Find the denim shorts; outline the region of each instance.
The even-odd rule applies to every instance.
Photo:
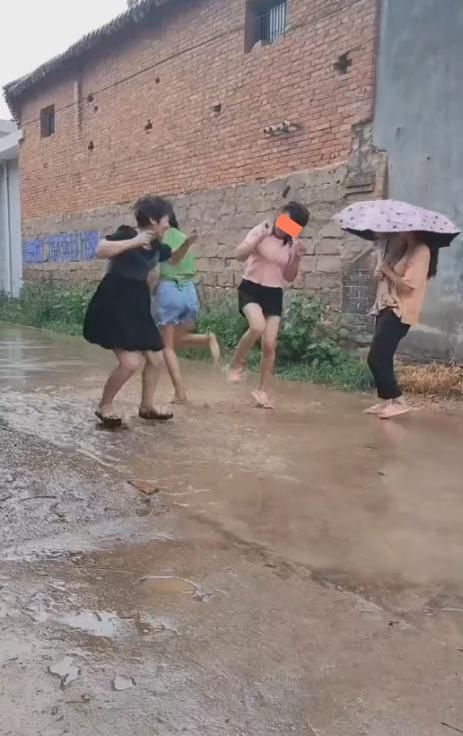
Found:
[[[153,317],[156,323],[161,326],[172,324],[177,325],[182,324],[186,324],[195,322],[198,316],[200,307],[195,284],[191,281],[177,282],[166,280],[161,280],[156,290],[153,298],[152,311]]]

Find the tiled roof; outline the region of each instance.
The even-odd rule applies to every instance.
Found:
[[[128,10],[118,16],[103,26],[91,32],[70,47],[66,51],[44,63],[32,72],[4,86],[4,95],[7,103],[13,113],[17,114],[16,103],[17,98],[65,64],[80,58],[96,47],[103,40],[122,31],[131,29],[139,22],[152,10],[172,2],[172,0],[134,0]]]

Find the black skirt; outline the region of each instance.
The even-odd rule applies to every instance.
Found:
[[[108,273],[102,280],[89,304],[84,323],[83,335],[87,341],[107,349],[145,352],[162,350],[164,346],[160,333],[151,316],[151,302],[149,290],[146,282],[126,278],[113,273]]]
[[[255,283],[244,279],[241,283],[238,290],[239,298],[239,307],[240,313],[244,315],[243,310],[246,305],[253,303],[260,306],[265,317],[276,316],[281,317],[283,306],[283,292],[282,288],[276,287],[270,287]]]

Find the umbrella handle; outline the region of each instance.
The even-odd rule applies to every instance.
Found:
[[[375,247],[373,246],[368,246],[367,248],[363,250],[363,251],[348,262],[350,267],[354,265],[363,258],[367,255],[375,251]]]

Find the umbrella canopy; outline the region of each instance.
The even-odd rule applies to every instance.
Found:
[[[369,240],[374,240],[378,237],[400,232],[421,232],[424,242],[435,247],[448,247],[460,231],[447,217],[441,214],[403,202],[389,199],[390,200],[376,200],[357,202],[345,208],[333,218],[344,230]]]

